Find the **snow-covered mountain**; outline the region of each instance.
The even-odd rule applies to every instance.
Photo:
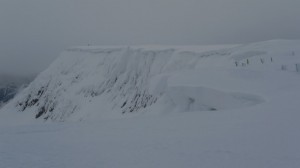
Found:
[[[46,167],[64,168],[69,167],[79,168],[112,167],[137,168],[171,168],[193,167],[214,168],[218,167],[231,168],[300,168],[300,162],[300,124],[299,120],[300,80],[299,64],[300,60],[300,41],[274,40],[225,48],[219,47],[144,47],[74,47],[67,50],[46,70],[37,77],[32,83],[0,110],[0,167],[12,167],[16,168],[27,167],[35,168]],[[82,122],[68,122],[58,123],[49,121],[78,121]]]
[[[299,41],[292,41],[274,40],[229,48],[206,51],[202,48],[201,52],[181,47],[97,47],[93,46],[85,47],[75,47],[67,49],[50,67],[38,76],[5,110],[26,113],[37,119],[57,121],[76,120],[100,118],[115,118],[133,116],[141,114],[162,113],[176,111],[207,111],[224,110],[248,107],[265,102],[266,98],[260,95],[260,91],[247,88],[240,83],[246,84],[250,78],[259,78],[267,72],[272,72],[271,75],[281,74],[283,70],[295,72],[295,64],[299,60],[297,56],[299,52]]]

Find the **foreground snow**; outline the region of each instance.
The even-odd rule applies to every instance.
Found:
[[[293,168],[299,168],[300,162],[299,109],[278,107],[277,109],[257,107],[253,109],[209,112],[192,112],[173,115],[140,117],[128,119],[112,120],[97,122],[89,122],[54,124],[33,124],[18,126],[0,126],[0,167],[6,168],[10,167],[15,168],[32,168],[49,167],[62,168],[66,167],[79,168],[85,167],[92,168],[102,167],[147,168],[170,167],[174,168],[195,167],[257,168],[280,168],[284,167]],[[295,101],[290,103],[281,103],[280,106],[297,103]]]
[[[168,167],[177,168],[187,167],[264,168],[280,168],[284,167],[293,168],[300,168],[300,125],[299,121],[300,77],[295,65],[300,62],[300,41],[268,41],[222,50],[200,53],[170,50],[146,51],[134,48],[130,49],[131,53],[165,53],[154,59],[162,57],[169,59],[165,65],[160,60],[155,63],[141,59],[131,64],[123,71],[112,71],[121,76],[114,84],[108,82],[110,93],[84,97],[88,91],[76,92],[84,87],[98,91],[97,83],[91,82],[115,78],[115,76],[100,79],[96,78],[95,66],[88,69],[86,65],[93,65],[98,58],[99,51],[103,53],[103,49],[87,47],[75,48],[71,52],[84,52],[88,59],[83,58],[79,55],[66,55],[59,60],[75,58],[72,62],[55,71],[56,65],[51,67],[33,82],[30,87],[1,111],[0,120],[0,167],[33,167],[62,167],[110,167],[147,168]],[[38,100],[42,103],[52,97],[62,97],[59,107],[65,106],[67,110],[75,104],[81,108],[71,114],[64,114],[62,108],[54,111],[53,120],[57,115],[65,120],[80,120],[82,122],[44,123],[44,119],[35,119],[37,104],[22,112],[18,112],[18,104],[30,94],[37,93],[43,85],[48,82],[49,75],[55,83],[47,85],[54,90],[45,91],[45,99]],[[158,99],[145,108],[140,108],[134,112],[119,113],[125,99],[131,100],[141,89]],[[123,92],[128,93],[122,98],[113,96],[120,94],[117,89],[123,78],[130,76],[139,71],[137,89],[129,84],[124,87]],[[149,71],[142,71],[145,67],[134,67],[141,64],[149,66],[152,73],[144,75]],[[55,74],[59,74],[66,69],[70,70],[63,75],[55,78]],[[112,62],[117,63],[120,57],[116,54]],[[76,79],[76,74],[85,73],[80,77],[86,80]],[[178,53],[171,57],[168,52]],[[127,48],[118,51],[129,52]],[[154,71],[159,67],[164,67],[159,71]],[[71,105],[66,104],[66,100],[71,101]],[[52,112],[45,113],[51,117]],[[115,70],[112,65],[110,69]],[[112,51],[108,49],[104,52]]]

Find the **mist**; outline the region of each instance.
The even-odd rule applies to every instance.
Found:
[[[33,0],[0,0],[0,74],[8,74],[25,75],[38,73],[46,68],[59,54],[63,49],[76,45],[136,45],[145,44],[168,45],[198,45],[247,43],[275,39],[300,39],[300,19],[299,0],[202,0],[78,0],[53,0],[49,1]]]

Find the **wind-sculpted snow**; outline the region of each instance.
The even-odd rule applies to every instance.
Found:
[[[240,93],[235,93],[225,92],[209,88],[204,87],[182,86],[173,86],[169,88],[169,94],[173,103],[180,107],[179,111],[211,111],[231,109],[245,107],[261,103],[264,100],[258,96],[248,94]]]
[[[232,88],[225,92],[222,87],[217,86],[213,87],[209,84],[203,85],[203,82],[209,81],[213,78],[221,78],[229,73],[234,74],[227,69],[234,69],[234,71],[240,71],[241,65],[246,69],[252,69],[261,66],[260,60],[270,58],[270,53],[277,55],[290,52],[290,46],[286,50],[278,50],[274,47],[277,42],[274,42],[268,42],[258,43],[231,48],[200,52],[170,48],[149,49],[141,47],[76,47],[68,49],[45,71],[38,76],[35,81],[7,106],[7,109],[16,109],[21,112],[31,114],[33,118],[56,121],[75,120],[79,120],[89,118],[109,118],[129,116],[147,112],[160,111],[211,111],[245,107],[264,102],[263,98],[254,94],[243,93],[247,91],[239,88],[241,87]],[[182,79],[187,83],[179,85],[180,81],[172,80],[168,78],[183,78],[178,74],[186,71],[191,71],[185,76],[193,76],[192,79]],[[205,73],[201,75],[200,71],[205,71],[205,68],[220,70],[216,73]],[[193,80],[198,81],[196,85],[190,86]],[[280,45],[284,44],[289,42],[280,42]]]

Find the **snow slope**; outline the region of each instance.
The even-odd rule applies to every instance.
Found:
[[[300,97],[300,75],[295,66],[300,62],[300,41],[274,40],[229,48],[203,52],[173,48],[125,47],[75,47],[67,50],[45,71],[38,76],[33,83],[0,111],[0,167],[126,167],[130,168],[149,167],[186,167],[265,168],[300,167],[299,103]],[[82,122],[40,123],[46,121],[78,121]]]

